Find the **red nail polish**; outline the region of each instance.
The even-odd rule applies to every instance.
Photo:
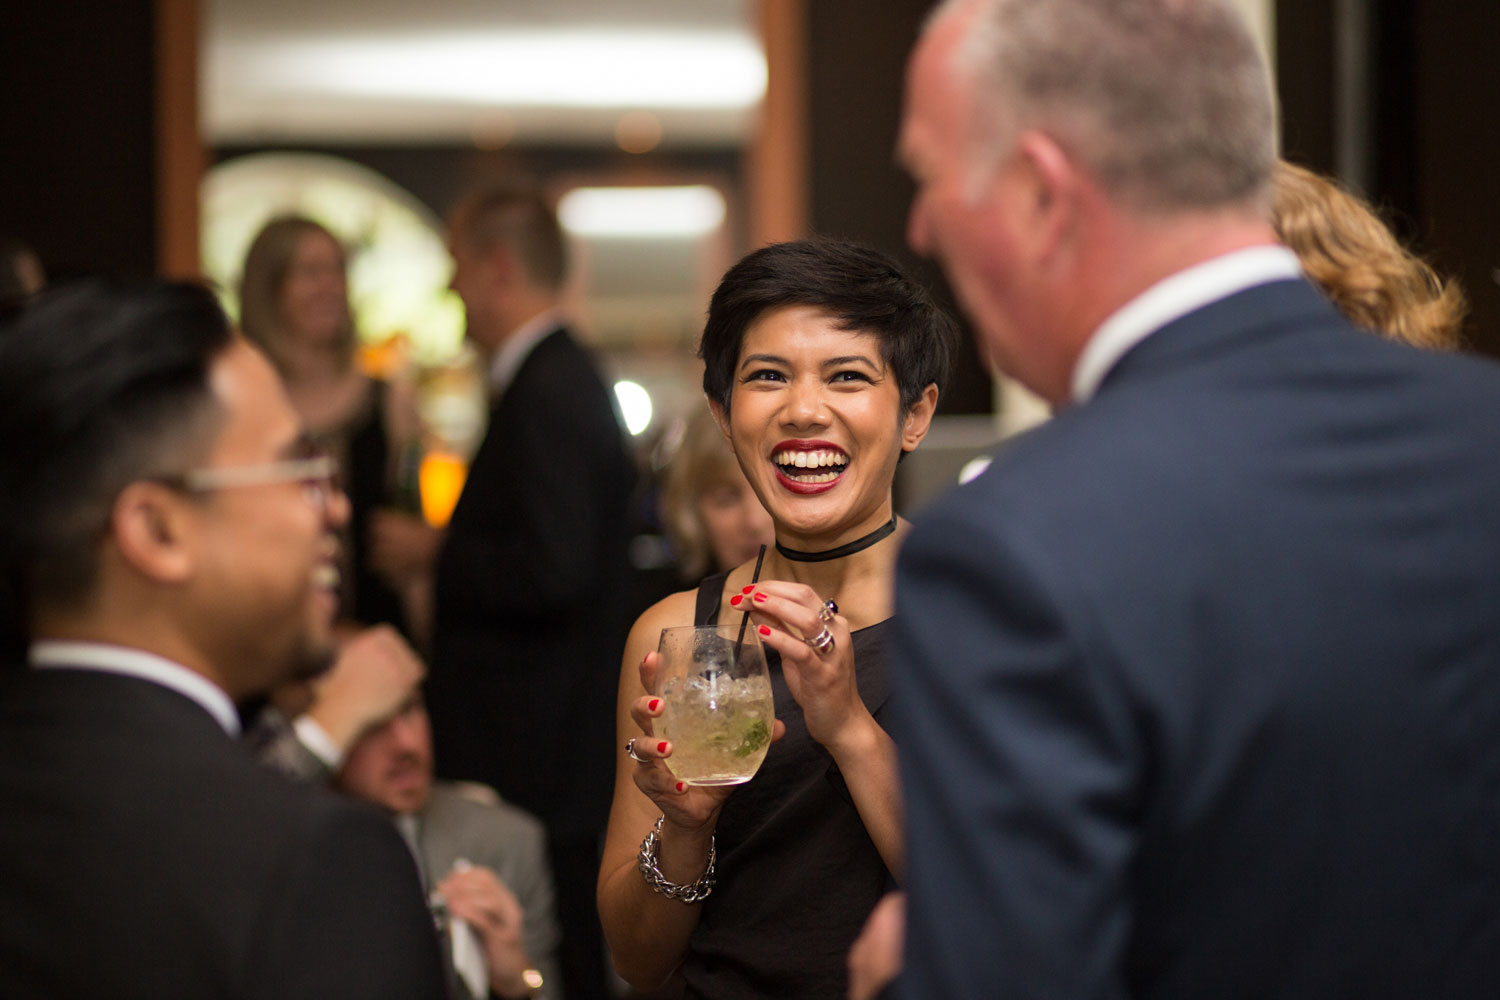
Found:
[[[751,593],[755,588],[755,584],[751,584],[742,588],[742,593],[747,594]]]
[[[768,636],[771,634],[771,630],[768,626],[762,625],[759,627],[759,631],[762,636]]]
[[[668,745],[667,741],[660,741],[657,746],[658,752],[663,754],[666,752]]]
[[[764,603],[767,599],[767,595],[764,593],[756,593],[752,599],[758,603]]]
[[[660,699],[654,698],[648,703],[648,711],[656,712],[661,703]]]
[[[686,785],[682,782],[677,782],[675,787],[678,792],[682,792]]]
[[[730,602],[732,606],[738,606],[741,602],[743,598],[742,595],[735,595],[731,598]]]

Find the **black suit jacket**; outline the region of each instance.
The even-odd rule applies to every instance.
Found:
[[[1500,371],[1488,362],[1418,352],[1352,329],[1305,283],[1281,281],[1237,294],[1168,325],[1125,355],[1094,398],[1016,442],[982,476],[926,511],[900,556],[894,677],[910,833],[910,958],[901,996],[957,998],[1495,998],[1500,992]]]
[[[611,398],[587,352],[562,328],[537,343],[496,405],[451,520],[436,569],[436,623],[428,691],[437,767],[445,776],[486,782],[508,800],[540,817],[552,833],[597,833],[607,816],[613,776],[614,707],[625,629],[628,515],[635,474]]]
[[[91,671],[11,671],[0,677],[0,994],[8,998],[75,997],[208,998],[442,997],[444,980],[435,936],[410,854],[385,817],[324,791],[291,783],[253,760],[203,708],[180,693],[147,681]]]

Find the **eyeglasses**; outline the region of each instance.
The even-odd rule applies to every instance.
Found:
[[[157,477],[159,481],[186,491],[198,493],[245,487],[292,482],[301,483],[306,501],[318,509],[326,509],[332,494],[339,488],[337,480],[339,469],[337,460],[309,443],[302,446],[304,457],[250,465],[200,468],[174,476]]]

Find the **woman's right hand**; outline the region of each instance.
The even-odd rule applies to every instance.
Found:
[[[660,696],[648,695],[637,698],[631,707],[631,717],[644,735],[637,738],[634,747],[636,755],[645,760],[634,765],[633,779],[637,787],[653,801],[662,812],[664,822],[687,831],[711,831],[724,802],[736,786],[697,786],[686,784],[673,775],[665,762],[672,752],[672,744],[657,737],[654,732],[656,720],[663,714],[665,703]],[[642,687],[648,691],[653,690],[661,656],[653,650],[645,656],[639,668]],[[773,725],[772,742],[778,740],[786,728],[778,719]]]

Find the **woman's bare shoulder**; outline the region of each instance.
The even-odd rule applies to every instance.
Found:
[[[631,630],[632,643],[647,637],[653,647],[661,630],[669,627],[693,624],[697,598],[697,589],[674,593],[658,601],[639,616]]]

